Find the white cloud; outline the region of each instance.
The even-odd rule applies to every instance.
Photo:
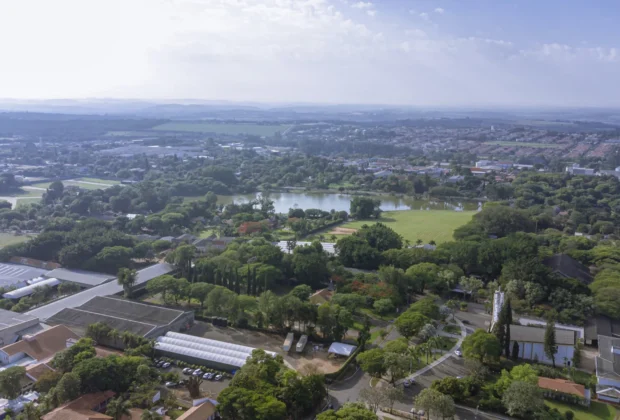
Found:
[[[434,12],[440,14],[442,14],[446,11],[442,8],[439,7],[434,9]]]
[[[352,8],[363,9],[369,9],[373,7],[373,3],[360,1],[351,5]]]
[[[0,69],[0,95],[4,97],[81,97],[184,98],[265,101],[445,104],[518,104],[529,103],[594,104],[620,101],[620,85],[616,82],[620,69],[620,49],[587,44],[543,43],[532,46],[513,42],[509,39],[452,36],[419,19],[430,20],[429,13],[409,11],[422,29],[396,27],[388,12],[367,2],[362,7],[336,0],[89,0],[21,0],[4,7],[0,16],[0,48],[4,64]]]

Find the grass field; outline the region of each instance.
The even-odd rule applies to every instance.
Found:
[[[522,142],[500,141],[492,141],[490,142],[485,142],[485,144],[492,145],[504,146],[513,147],[520,147],[541,148],[562,148],[567,145],[559,144],[536,143],[534,142]]]
[[[409,240],[413,245],[419,239],[426,243],[433,240],[438,244],[444,242],[451,241],[454,230],[468,222],[475,213],[474,211],[462,212],[438,210],[434,211],[405,211],[383,212],[379,222],[383,223],[393,229],[402,236],[405,240]],[[375,221],[373,220],[349,222],[341,226],[343,228],[350,228],[359,229],[365,224],[372,225]],[[324,235],[330,237],[329,232]]]
[[[24,236],[14,236],[13,234],[7,233],[0,233],[0,248],[2,248],[6,246],[24,242],[31,238]]]
[[[550,407],[558,409],[563,414],[570,409],[575,415],[574,420],[614,420],[616,416],[616,409],[612,406],[598,402],[592,401],[589,408],[579,406],[564,404],[557,401],[553,401],[545,400],[545,404]]]
[[[93,184],[82,182],[70,180],[66,180],[68,181],[62,181],[66,188],[66,186],[76,186],[86,190],[90,190],[105,189],[110,187],[113,185],[103,185]]]
[[[120,181],[116,180],[109,180],[105,179],[93,178],[83,177],[85,178],[76,178],[76,181],[80,181],[91,182],[106,184],[111,185],[115,185],[120,184]]]
[[[30,185],[33,187],[42,188],[43,188],[47,189],[51,183],[52,182],[44,182],[42,183],[38,183]]]
[[[28,197],[26,198],[21,198],[17,199],[17,206],[29,204],[33,203],[37,203],[41,201],[41,197]]]
[[[226,123],[188,122],[178,123],[167,123],[153,127],[153,130],[164,131],[181,131],[196,132],[213,133],[231,135],[246,134],[262,136],[272,136],[278,131],[283,132],[288,129],[291,125],[270,125],[234,123]]]

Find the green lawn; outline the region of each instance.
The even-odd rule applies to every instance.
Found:
[[[85,177],[81,178],[76,178],[76,181],[82,181],[99,183],[111,185],[116,185],[121,183],[121,182],[117,180],[113,180],[94,178]]]
[[[17,206],[29,204],[33,203],[37,203],[41,201],[41,197],[28,197],[26,198],[21,198],[17,199]]]
[[[24,242],[30,239],[28,236],[20,235],[22,236],[16,236],[12,234],[8,233],[0,233],[0,248],[11,245]]]
[[[112,186],[111,184],[105,185],[92,184],[88,183],[70,180],[66,181],[62,181],[65,186],[76,186],[83,189],[88,190],[106,189]]]
[[[247,134],[261,136],[272,136],[277,132],[285,132],[291,125],[265,124],[224,123],[188,122],[178,123],[166,123],[153,127],[153,130],[164,131],[183,131],[194,132],[213,133],[231,135]]]
[[[410,210],[404,211],[383,212],[379,222],[383,223],[392,228],[406,240],[409,240],[413,245],[419,239],[426,243],[434,239],[437,244],[453,240],[452,236],[455,229],[467,223],[476,212],[471,211],[461,212],[443,210],[423,211]],[[366,220],[347,223],[339,227],[360,229],[364,224],[373,224],[376,220]],[[326,238],[332,235],[326,234]]]
[[[44,182],[42,183],[38,183],[30,185],[33,187],[42,188],[43,188],[47,189],[51,183],[52,182]]]
[[[461,334],[461,329],[457,325],[449,324],[443,328],[443,332],[444,331],[451,334]]]
[[[500,141],[499,141],[491,141],[484,144],[503,146],[514,147],[519,147],[542,148],[562,148],[567,145],[561,144],[549,144],[545,143],[525,142]]]
[[[616,410],[613,406],[593,401],[589,408],[565,404],[555,401],[545,400],[545,404],[551,408],[556,408],[563,414],[569,410],[575,414],[574,420],[614,420],[616,416]]]

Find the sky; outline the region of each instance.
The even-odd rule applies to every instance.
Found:
[[[77,98],[189,99],[249,101],[272,103],[333,103],[432,106],[537,106],[592,107],[620,106],[620,0],[152,0],[4,0],[0,6],[0,97],[26,99]]]

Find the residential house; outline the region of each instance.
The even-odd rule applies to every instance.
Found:
[[[116,394],[112,391],[92,393],[84,395],[57,408],[42,417],[42,420],[113,420],[113,417],[103,414],[108,404]]]
[[[555,273],[566,278],[573,278],[578,280],[585,285],[591,284],[593,277],[590,272],[589,268],[567,254],[557,254],[544,260],[544,264],[548,267]]]
[[[176,420],[213,420],[219,417],[217,413],[216,405],[212,401],[208,400],[200,404],[193,406],[180,416]]]
[[[517,325],[510,325],[511,350],[515,340],[518,344],[519,348],[519,353],[518,357],[522,359],[531,360],[546,364],[553,364],[552,360],[545,354],[544,345],[545,328]],[[555,334],[557,349],[554,358],[556,365],[564,366],[571,366],[574,354],[576,341],[576,332],[569,330],[562,330],[555,328]]]
[[[58,325],[53,327],[32,335],[25,335],[22,340],[0,348],[0,364],[6,367],[9,365],[19,365],[24,366],[36,363],[47,362],[57,353],[70,346],[72,342],[71,339],[79,339],[78,335],[73,332],[64,325]]]
[[[584,385],[579,384],[563,379],[555,379],[543,377],[538,377],[538,387],[542,389],[544,397],[550,399],[566,402],[570,404],[581,405],[589,408],[591,398],[590,390],[585,388]]]
[[[204,254],[211,249],[221,250],[225,250],[230,243],[236,239],[235,237],[221,237],[219,238],[214,235],[212,235],[206,238],[201,238],[194,241],[192,245],[197,249],[198,253]]]

